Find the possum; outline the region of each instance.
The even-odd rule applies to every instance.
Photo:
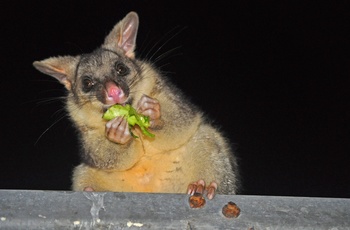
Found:
[[[205,193],[210,200],[217,194],[237,194],[239,181],[237,160],[229,142],[196,105],[191,102],[179,89],[150,62],[135,57],[136,40],[139,23],[139,18],[136,12],[130,12],[122,20],[118,22],[106,37],[103,44],[97,49],[90,53],[73,56],[57,56],[34,62],[34,67],[43,73],[52,76],[65,86],[67,92],[66,101],[66,109],[71,120],[78,132],[81,150],[81,164],[74,168],[72,179],[72,190],[78,191],[146,192],[151,193]],[[130,129],[125,118],[120,116],[108,121],[104,120],[102,116],[107,109],[116,104],[133,106],[141,114],[148,116],[150,120],[150,131],[156,136],[152,138],[142,135],[139,128],[135,126]],[[137,134],[138,138],[134,138],[133,133]]]

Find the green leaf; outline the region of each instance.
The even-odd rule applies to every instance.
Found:
[[[138,125],[144,135],[153,138],[156,136],[150,132],[146,129],[150,127],[150,120],[149,116],[145,116],[141,114],[138,113],[135,108],[128,104],[124,106],[117,104],[112,106],[103,114],[102,118],[106,120],[111,120],[118,116],[121,116],[126,118],[128,122],[130,128],[136,125]],[[131,132],[132,136],[136,139],[138,137]]]
[[[116,104],[116,105],[111,106],[104,114],[103,117],[103,119],[107,120],[111,120],[118,116],[128,116],[129,112],[129,108],[126,106],[124,106]]]

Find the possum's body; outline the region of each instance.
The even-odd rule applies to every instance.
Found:
[[[136,59],[134,53],[138,22],[137,14],[132,12],[116,25],[107,37],[101,48],[91,53],[74,57],[70,56],[50,58],[40,62],[35,62],[34,66],[41,71],[58,79],[68,89],[67,104],[67,109],[71,119],[79,131],[82,150],[82,163],[75,168],[73,176],[73,190],[113,191],[136,192],[185,193],[191,184],[193,193],[198,185],[197,181],[206,181],[220,193],[229,194],[236,194],[238,182],[237,163],[228,143],[222,136],[204,117],[201,111],[188,101],[177,88],[170,83],[149,63]],[[151,123],[150,131],[155,134],[155,138],[150,138],[143,135],[137,127],[132,130],[140,138],[133,138],[125,119],[119,117],[108,122],[102,119],[103,112],[112,104],[130,104],[143,114],[150,116]]]

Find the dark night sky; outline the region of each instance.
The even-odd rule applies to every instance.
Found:
[[[80,5],[76,1],[39,4],[32,1],[6,3],[0,8],[1,30],[1,105],[0,140],[1,146],[0,189],[26,189],[69,190],[71,170],[79,161],[76,133],[62,111],[63,103],[59,100],[50,100],[64,95],[64,88],[53,79],[38,72],[32,66],[32,62],[52,56],[90,52],[102,44],[104,37],[120,19],[132,10],[139,13],[140,23],[137,51],[140,57],[154,59],[172,49],[166,57],[156,63],[196,103],[219,125],[235,146],[240,162],[243,181],[243,194],[293,196],[350,197],[350,144],[350,61],[349,12],[346,4],[308,3],[304,1],[269,1],[272,3],[254,3],[250,1],[170,1],[87,1]]]

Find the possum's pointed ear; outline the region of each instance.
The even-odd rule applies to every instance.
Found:
[[[57,79],[61,83],[70,91],[72,87],[72,83],[77,65],[79,60],[79,57],[66,56],[63,57],[54,57],[46,59],[42,61],[35,61],[33,64],[36,69],[43,73],[51,76]]]
[[[135,55],[134,51],[136,46],[136,40],[139,22],[138,15],[134,12],[129,12],[121,21],[117,23],[109,34],[105,39],[104,44],[101,46],[104,48],[113,50],[117,50],[118,48],[123,50],[126,56],[134,59]]]

